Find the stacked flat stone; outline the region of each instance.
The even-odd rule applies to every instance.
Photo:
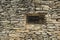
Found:
[[[60,22],[55,20],[58,19],[56,18],[60,19],[60,15],[59,17],[60,13],[60,1],[56,0],[49,0],[45,1],[41,0],[0,0],[0,40],[60,40],[60,33],[59,35],[60,31]],[[25,19],[26,15],[26,14],[30,13],[34,14],[32,13],[40,13],[38,12],[43,13],[47,13],[46,17],[47,23],[47,25],[42,25],[38,24],[34,25],[30,25],[26,26],[26,17]]]

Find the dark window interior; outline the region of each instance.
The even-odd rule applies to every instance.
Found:
[[[28,21],[27,19],[28,23],[39,23],[39,16],[29,16],[27,17]]]
[[[34,24],[44,24],[46,22],[45,17],[44,15],[39,15],[41,16],[27,16],[27,23]]]

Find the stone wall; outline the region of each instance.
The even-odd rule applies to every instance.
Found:
[[[0,40],[60,40],[60,1],[56,0],[0,0]],[[32,14],[35,15],[33,14],[37,14],[40,13],[38,14],[42,13],[44,16],[45,14],[46,24],[28,24],[26,20],[27,20],[26,17],[27,19],[27,14],[30,14],[28,15]]]

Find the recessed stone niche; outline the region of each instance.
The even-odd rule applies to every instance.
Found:
[[[46,23],[45,14],[41,13],[34,13],[36,14],[33,13],[31,14],[27,14],[26,17],[26,23],[29,24],[45,24]]]

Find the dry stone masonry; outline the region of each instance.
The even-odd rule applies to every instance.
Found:
[[[60,40],[60,0],[0,0],[0,40]]]

